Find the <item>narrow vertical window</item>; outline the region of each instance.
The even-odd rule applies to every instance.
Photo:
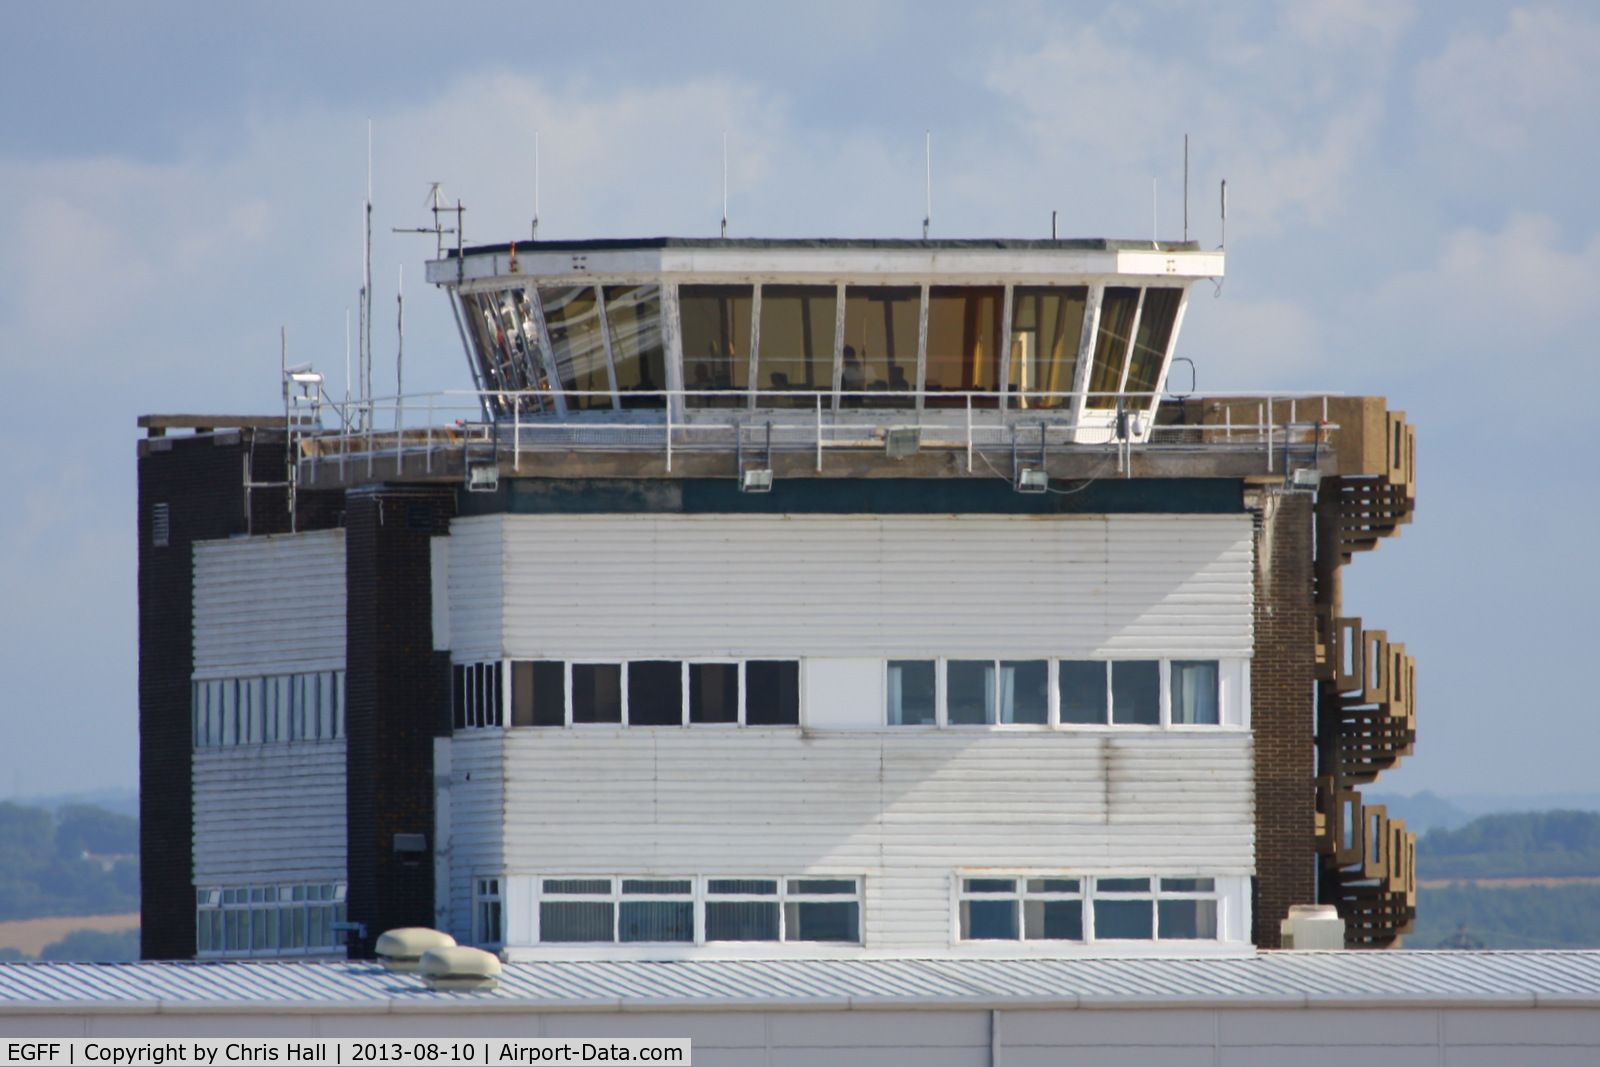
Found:
[[[889,725],[934,725],[936,721],[936,662],[932,660],[892,660],[888,662],[887,691],[887,718]]]
[[[799,661],[748,661],[745,665],[745,724],[751,726],[794,725],[799,724]]]
[[[169,545],[170,529],[170,512],[168,503],[157,503],[152,506],[151,541],[153,547],[165,547]]]
[[[605,310],[622,407],[628,409],[665,407],[666,399],[662,391],[666,389],[665,354],[661,324],[660,287],[655,285],[625,286],[604,286]]]
[[[1116,408],[1116,394],[1120,388],[1130,342],[1130,336],[1139,301],[1139,288],[1108,286],[1104,290],[1088,385],[1087,408]]]
[[[1134,409],[1148,409],[1155,400],[1155,394],[1182,296],[1182,289],[1173,287],[1154,287],[1146,290],[1138,328],[1132,350],[1125,389],[1125,406]]]
[[[480,878],[476,880],[475,905],[475,923],[474,940],[479,944],[498,944],[503,942],[501,878]]]
[[[546,321],[552,353],[568,408],[574,410],[612,409],[611,378],[605,351],[596,290],[590,286],[543,288],[539,293]]]

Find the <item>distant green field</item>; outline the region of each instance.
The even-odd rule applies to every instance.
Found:
[[[1405,948],[1432,949],[1457,933],[1463,923],[1469,937],[1493,949],[1600,948],[1600,884],[1578,884],[1548,887],[1482,888],[1468,884],[1418,891],[1418,915],[1415,932],[1404,939]]]
[[[1600,876],[1600,814],[1580,811],[1549,811],[1487,815],[1455,830],[1432,829],[1418,839],[1416,872],[1419,879],[1469,879],[1499,877],[1547,877]]]

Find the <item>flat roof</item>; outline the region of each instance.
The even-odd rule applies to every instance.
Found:
[[[0,1015],[89,1014],[345,1013],[590,1011],[1006,1009],[1468,1007],[1499,1008],[1600,1008],[1600,950],[1576,951],[1477,951],[1268,952],[1246,957],[1018,960],[700,960],[665,962],[580,961],[506,964],[498,991],[432,992],[416,974],[392,974],[371,962],[153,962],[120,964],[0,963]]]
[[[1122,251],[1202,252],[1199,241],[1164,241],[1097,238],[1051,239],[995,238],[945,239],[853,238],[695,238],[660,236],[656,237],[521,241],[469,246],[461,250],[464,256],[509,252],[514,243],[519,253],[614,251],[667,249],[736,249],[903,250],[926,251],[957,250]],[[445,258],[454,258],[458,251],[447,248]]]

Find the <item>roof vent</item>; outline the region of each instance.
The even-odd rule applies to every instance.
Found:
[[[1289,916],[1280,923],[1281,942],[1284,949],[1305,950],[1341,950],[1345,948],[1345,924],[1333,905],[1292,905],[1289,910]]]
[[[417,972],[420,958],[433,949],[456,947],[456,940],[449,934],[429,928],[399,928],[383,933],[377,940],[375,951],[390,972]]]
[[[492,990],[498,988],[502,964],[496,956],[483,950],[466,946],[447,946],[425,952],[418,963],[418,970],[425,978],[430,988],[438,990]]]

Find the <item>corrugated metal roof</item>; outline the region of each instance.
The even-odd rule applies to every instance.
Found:
[[[1496,952],[1266,953],[1250,957],[1179,959],[942,960],[705,960],[666,962],[547,962],[506,964],[499,990],[485,993],[433,993],[414,975],[391,974],[368,962],[264,963],[0,964],[0,1014],[78,1011],[187,1013],[229,1011],[329,1012],[577,1010],[883,1008],[915,1005],[952,1007],[1244,1006],[1333,1006],[1423,1004],[1600,1006],[1600,951]]]

